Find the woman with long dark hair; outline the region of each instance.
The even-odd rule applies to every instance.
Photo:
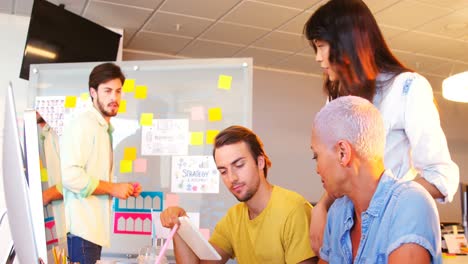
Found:
[[[422,185],[438,202],[450,202],[457,190],[459,181],[459,169],[450,156],[445,135],[441,128],[438,110],[435,104],[431,86],[425,78],[404,66],[392,53],[386,43],[374,17],[362,0],[331,0],[319,8],[305,24],[304,34],[316,52],[316,60],[324,70],[324,90],[330,101],[340,96],[353,95],[368,99],[377,107],[383,116],[386,132],[385,159],[385,167],[391,170],[398,179],[414,180]],[[327,211],[335,199],[325,193],[313,211],[311,226],[311,240],[313,249],[317,252],[321,246]]]

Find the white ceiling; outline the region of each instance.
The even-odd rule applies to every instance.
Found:
[[[104,26],[124,29],[124,59],[129,60],[146,58],[189,57],[197,58],[210,57],[253,57],[255,66],[311,74],[322,74],[314,59],[314,54],[302,34],[303,25],[317,7],[325,1],[318,0],[49,0],[56,4],[62,3],[69,10]],[[405,64],[429,78],[434,84],[451,74],[468,70],[468,0],[365,0],[375,15],[390,46],[396,54]],[[28,16],[31,12],[33,0],[0,0],[0,12]],[[434,90],[441,90],[436,84]]]

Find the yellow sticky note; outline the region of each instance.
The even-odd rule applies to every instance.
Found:
[[[81,93],[80,96],[81,101],[87,101],[89,98],[89,93],[85,92],[87,93]]]
[[[138,99],[146,99],[147,97],[147,86],[139,85],[137,87],[136,85],[135,92],[135,98]]]
[[[218,88],[221,89],[229,90],[231,89],[232,77],[233,76],[225,75],[219,75],[218,82]]]
[[[206,135],[206,144],[214,144],[215,138],[217,135],[218,133],[219,135],[219,130],[207,130]]]
[[[75,96],[66,96],[65,101],[65,108],[75,108],[76,106],[77,97]]]
[[[48,180],[48,173],[46,168],[42,168],[40,169],[41,181],[43,182],[47,182]]]
[[[210,108],[208,111],[208,118],[210,122],[218,121],[222,120],[222,112],[221,108],[217,107],[219,108]]]
[[[135,89],[135,80],[133,79],[126,79],[123,85],[122,90],[124,92],[133,92]]]
[[[132,161],[130,160],[121,160],[120,163],[120,173],[131,173],[132,171]]]
[[[203,145],[203,139],[204,133],[202,132],[191,132],[190,143],[192,145]]]
[[[127,101],[122,99],[123,100],[120,100],[119,106],[118,113],[125,113],[126,111]]]
[[[140,117],[140,125],[143,126],[152,126],[153,117],[153,113],[142,113]]]
[[[136,147],[127,147],[125,148],[124,149],[124,160],[135,160],[137,155],[137,151]]]

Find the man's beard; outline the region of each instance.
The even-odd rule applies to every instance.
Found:
[[[248,189],[245,194],[244,197],[238,198],[240,197],[235,196],[238,201],[241,202],[246,202],[248,201],[255,195],[259,188],[260,184],[258,181],[254,188],[256,189]]]
[[[112,112],[106,110],[104,105],[99,99],[98,97],[97,99],[97,103],[98,109],[101,113],[103,116],[110,117],[116,116],[118,111]]]
[[[236,199],[240,202],[246,202],[248,201],[254,196],[255,192],[247,191],[246,195],[244,197],[240,198],[236,196]]]

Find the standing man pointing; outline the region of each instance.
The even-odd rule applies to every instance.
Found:
[[[131,196],[138,196],[142,190],[138,183],[112,183],[113,170],[112,127],[109,120],[117,114],[121,97],[122,88],[125,78],[119,66],[112,63],[103,63],[94,68],[89,77],[89,90],[93,106],[76,116],[65,126],[61,143],[61,159],[63,191],[67,228],[68,252],[72,262],[78,262],[82,264],[93,264],[100,259],[102,246],[110,247],[110,240],[111,207],[112,197],[126,199]]]

